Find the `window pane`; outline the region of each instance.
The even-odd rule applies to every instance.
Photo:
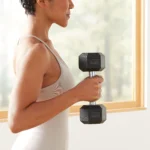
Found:
[[[103,85],[103,89],[102,97],[99,101],[124,101],[133,100],[133,56],[135,48],[134,36],[135,24],[135,1],[127,0],[95,0],[91,4],[91,0],[73,0],[75,7],[72,11],[72,14],[67,28],[62,28],[57,25],[53,25],[49,33],[49,36],[52,40],[56,49],[69,66],[73,74],[76,84],[89,75],[88,72],[86,73],[79,70],[78,65],[78,57],[81,53],[86,52],[101,52],[105,55],[106,59],[106,69],[101,72],[97,72],[95,73],[104,76],[105,81]],[[0,110],[7,109],[10,93],[12,89],[15,79],[12,68],[12,62],[13,50],[22,31],[23,26],[25,22],[26,17],[22,8],[18,0],[8,0],[6,1],[2,0],[0,3],[0,62],[1,65],[0,70]]]
[[[0,70],[0,111],[7,110],[8,108],[8,104],[11,91],[13,87],[13,85],[15,81],[15,77],[13,73],[12,63],[13,53],[15,46],[17,43],[17,41],[21,32],[21,28],[25,20],[25,16],[22,9],[21,10],[21,6],[18,0],[13,0],[13,2],[10,0],[4,1],[2,0],[0,3],[0,47],[0,65],[1,63]]]
[[[101,52],[105,55],[106,61],[106,68],[101,72],[96,72],[96,74],[102,75],[105,80],[103,84],[102,93],[102,97],[100,101],[114,102],[115,101],[129,101],[133,100],[133,53],[135,50],[134,46],[135,46],[134,32],[135,28],[135,1],[127,0],[112,0],[114,1],[106,0],[94,0],[91,4],[91,0],[81,0],[83,1],[74,0],[75,8],[72,12],[71,18],[68,27],[65,29],[54,26],[50,34],[54,42],[57,49],[61,54],[70,68],[72,72],[75,79],[76,84],[89,75],[88,72],[86,73],[79,70],[78,65],[78,57],[81,53],[86,52]]]

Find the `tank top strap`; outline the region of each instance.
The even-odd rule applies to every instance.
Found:
[[[53,53],[52,54],[56,57],[59,62],[61,61],[57,55],[55,53],[48,45],[48,44],[38,37],[34,35],[24,35],[26,36],[21,36],[23,37],[19,38],[18,43],[19,44],[20,39],[26,37],[33,37],[44,44],[49,51]]]

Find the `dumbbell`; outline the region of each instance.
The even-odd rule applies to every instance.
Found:
[[[105,56],[101,53],[82,53],[79,57],[79,69],[84,72],[89,72],[89,76],[91,79],[94,75],[95,77],[95,71],[100,71],[104,70],[105,66]],[[101,104],[102,105],[96,105],[96,102],[90,102],[90,104],[88,105],[83,105],[80,109],[80,121],[84,124],[100,124],[106,121],[106,108],[105,106]]]

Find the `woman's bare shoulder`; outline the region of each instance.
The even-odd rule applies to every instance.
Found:
[[[41,58],[43,57],[44,58],[43,61],[48,61],[49,59],[48,51],[47,50],[43,43],[31,41],[26,41],[22,43],[21,43],[18,45],[17,46],[14,51],[14,55],[13,62],[14,73],[16,74],[17,70],[18,67],[19,69],[19,65],[24,61],[26,61],[34,59],[35,57],[38,58],[38,57]]]

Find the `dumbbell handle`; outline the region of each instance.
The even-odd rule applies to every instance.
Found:
[[[95,72],[91,71],[89,73],[89,77],[91,78],[95,76]],[[90,102],[90,105],[96,105],[96,102]]]

